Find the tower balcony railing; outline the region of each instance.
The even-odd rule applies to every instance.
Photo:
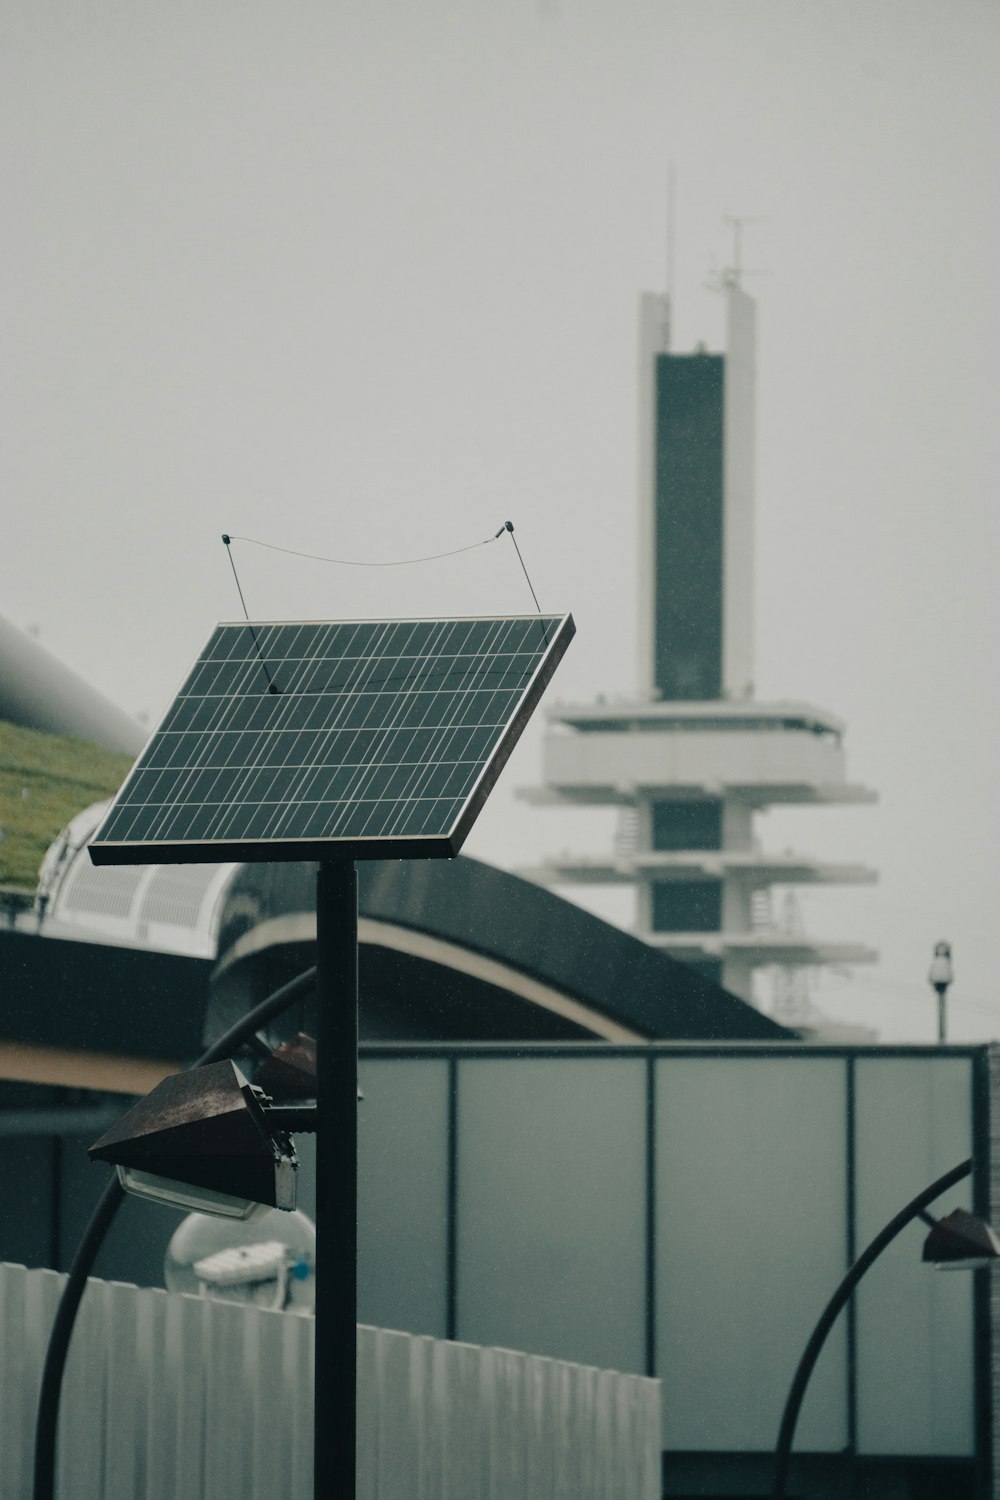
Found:
[[[680,961],[698,961],[706,959],[738,959],[754,968],[776,964],[788,964],[805,967],[864,964],[878,961],[878,951],[863,944],[827,940],[804,933],[792,933],[775,930],[744,931],[730,930],[706,932],[668,932],[643,930],[636,935]]]
[[[800,853],[769,854],[755,850],[712,850],[664,851],[637,848],[637,817],[632,808],[621,808],[621,818],[611,854],[582,854],[564,850],[534,866],[518,868],[517,874],[544,884],[642,884],[654,880],[714,879],[741,882],[764,894],[771,885],[817,885],[874,884],[878,873],[866,865],[825,862]]]
[[[544,739],[543,778],[546,787],[571,797],[578,793],[582,800],[626,801],[643,792],[689,789],[690,795],[739,795],[741,788],[765,800],[783,800],[785,792],[801,789],[806,799],[845,784],[845,762],[842,748],[833,738],[788,731],[714,734],[710,732],[673,733],[665,730],[661,733],[628,734],[605,732],[551,734]]]

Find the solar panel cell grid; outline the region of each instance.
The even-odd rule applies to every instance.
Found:
[[[571,616],[519,617],[418,621],[231,624],[218,626],[118,796],[90,848],[95,863],[184,859],[321,857],[329,845],[359,857],[455,852],[574,631]]]

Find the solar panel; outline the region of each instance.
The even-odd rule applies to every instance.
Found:
[[[219,623],[159,726],[151,736],[89,846],[95,865],[131,863],[449,856],[457,853],[576,628],[569,614],[427,620]]]

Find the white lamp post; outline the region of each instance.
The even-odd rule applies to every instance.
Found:
[[[951,947],[948,942],[940,941],[935,944],[934,953],[927,980],[938,995],[938,1042],[943,1045],[946,1039],[946,998],[948,989],[953,980],[953,971],[951,959]]]

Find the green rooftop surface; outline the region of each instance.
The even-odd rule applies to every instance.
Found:
[[[68,821],[90,804],[115,794],[133,763],[130,756],[114,753],[82,739],[48,734],[0,721],[0,892],[33,894],[37,886],[39,867],[48,848]]]

